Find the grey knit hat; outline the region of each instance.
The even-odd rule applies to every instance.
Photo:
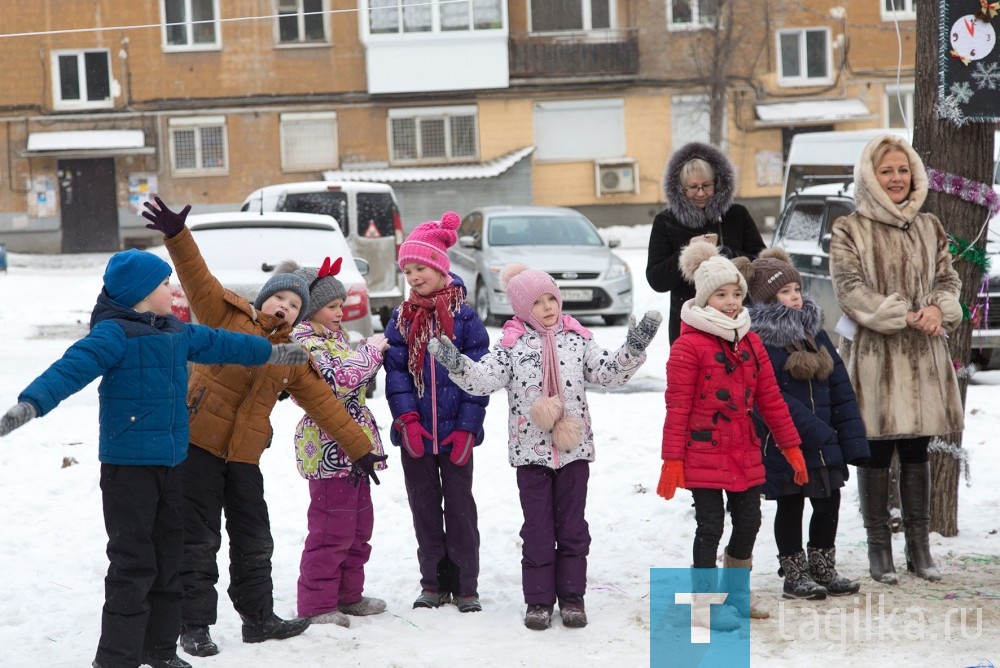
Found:
[[[347,293],[345,286],[336,276],[339,272],[344,258],[338,258],[334,261],[327,257],[320,268],[308,267],[302,267],[293,261],[287,260],[277,266],[276,271],[293,274],[302,278],[307,284],[309,291],[309,301],[308,306],[303,306],[302,313],[302,320],[311,318],[317,311],[334,300],[338,299],[346,301]]]
[[[252,304],[257,310],[261,309],[265,301],[278,292],[289,291],[298,294],[302,301],[302,305],[298,315],[292,325],[298,324],[310,307],[310,295],[308,287],[308,282],[304,277],[295,273],[280,271],[287,262],[277,266],[275,273],[263,286]]]

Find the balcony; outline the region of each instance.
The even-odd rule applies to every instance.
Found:
[[[511,78],[564,77],[618,77],[636,75],[639,69],[638,31],[634,28],[557,34],[511,34],[509,41],[509,74]]]

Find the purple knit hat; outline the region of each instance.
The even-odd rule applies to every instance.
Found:
[[[551,275],[543,271],[529,268],[522,264],[516,263],[505,266],[501,274],[501,285],[506,291],[515,315],[521,320],[540,330],[545,328],[532,313],[532,307],[537,299],[546,293],[554,295],[561,313],[562,305],[562,299],[560,290]]]
[[[458,241],[457,231],[462,221],[457,213],[449,211],[443,214],[440,221],[431,221],[420,224],[412,231],[400,247],[398,257],[398,265],[402,271],[406,263],[418,263],[435,269],[445,276],[449,276],[450,266],[447,250]]]

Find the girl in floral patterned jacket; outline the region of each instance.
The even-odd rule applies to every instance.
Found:
[[[382,613],[386,607],[384,600],[363,596],[364,566],[370,556],[374,517],[369,484],[353,485],[350,479],[351,462],[334,439],[322,431],[307,414],[299,421],[295,435],[296,460],[300,474],[308,480],[311,499],[307,515],[308,533],[301,558],[298,585],[298,615],[316,623],[332,623],[349,628],[349,615],[368,615]],[[352,351],[341,323],[346,292],[344,285],[336,277],[343,258],[331,263],[328,257],[319,270],[303,268],[289,262],[279,267],[283,272],[299,274],[310,286],[310,305],[302,322],[293,330],[293,337],[308,349],[318,370],[353,418],[371,439],[377,456],[384,453],[373,413],[365,404],[364,389],[381,367],[387,342],[384,336],[375,334]],[[385,470],[386,464],[379,461],[375,470]]]
[[[516,264],[507,266],[500,277],[516,315],[504,325],[502,337],[478,363],[461,353],[445,335],[429,341],[428,348],[458,386],[473,395],[487,395],[506,387],[510,409],[508,433],[509,461],[516,469],[524,522],[522,526],[522,586],[526,604],[525,625],[532,630],[547,630],[557,599],[564,627],[584,627],[587,623],[584,602],[590,535],[584,514],[590,462],[594,460],[594,444],[584,383],[615,387],[628,381],[646,359],[645,350],[663,318],[655,311],[649,312],[637,326],[632,318],[625,343],[615,351],[605,350],[594,341],[591,333],[571,316],[563,315],[560,290],[548,273]]]

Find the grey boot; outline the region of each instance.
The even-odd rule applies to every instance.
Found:
[[[860,509],[868,538],[868,552],[871,576],[874,580],[887,584],[898,584],[898,577],[893,564],[891,545],[891,532],[889,524],[888,496],[889,468],[871,468],[857,467],[857,473]]]
[[[857,593],[860,588],[860,583],[848,579],[840,575],[836,570],[835,548],[816,548],[809,546],[808,551],[808,558],[809,572],[815,582],[825,587],[830,596],[843,596]]]
[[[812,579],[804,550],[800,550],[789,555],[778,555],[780,566],[779,575],[784,575],[783,598],[792,599],[824,600],[827,595],[827,589]]]
[[[762,605],[759,601],[757,595],[752,591],[744,593],[739,592],[734,594],[730,594],[730,598],[744,596],[749,596],[749,615],[751,619],[765,619],[770,617],[769,613]],[[752,568],[752,558],[743,560],[731,557],[728,552],[724,552],[723,563],[724,568],[722,574],[723,579],[727,577],[726,571],[732,569],[745,568],[749,570]],[[735,586],[727,586],[726,591],[736,591]]]
[[[929,544],[930,500],[930,464],[900,464],[900,496],[905,533],[907,569],[922,578],[931,581],[941,580],[941,574],[931,557]]]

